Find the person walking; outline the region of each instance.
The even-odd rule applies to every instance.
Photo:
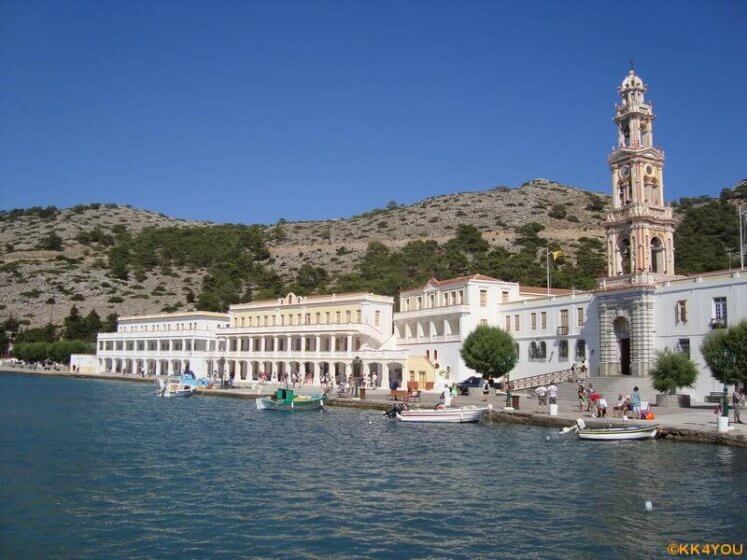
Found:
[[[488,379],[484,379],[483,390],[483,401],[487,400],[487,398],[490,392],[490,383]]]

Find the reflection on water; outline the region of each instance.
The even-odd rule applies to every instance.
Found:
[[[579,443],[571,436],[546,438],[553,430],[501,425],[401,425],[374,412],[339,409],[292,415],[255,410],[253,402],[208,398],[162,400],[147,395],[150,385],[2,375],[0,379],[0,447],[0,557],[179,558],[232,557],[263,558],[633,558],[664,557],[669,542],[732,542],[747,531],[745,473],[747,450],[663,442]],[[643,510],[646,499],[655,504],[652,514]]]

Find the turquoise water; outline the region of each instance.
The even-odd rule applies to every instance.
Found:
[[[666,558],[665,546],[672,542],[734,542],[747,533],[746,486],[747,450],[666,442],[610,443],[580,442],[570,436],[547,438],[554,430],[504,425],[401,425],[374,412],[344,409],[293,415],[256,410],[252,401],[214,398],[160,399],[149,396],[150,384],[2,375],[0,379],[0,558],[456,558],[565,558]],[[644,500],[652,500],[655,510],[645,513]]]

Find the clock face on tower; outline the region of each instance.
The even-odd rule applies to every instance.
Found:
[[[620,168],[619,173],[620,177],[625,178],[627,178],[630,174],[630,169],[628,165],[624,165],[624,166]]]
[[[648,164],[645,168],[645,172],[647,176],[652,176],[654,172],[654,170],[653,166],[649,165]]]

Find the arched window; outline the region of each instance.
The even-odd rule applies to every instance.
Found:
[[[620,274],[629,274],[631,271],[631,254],[630,239],[627,237],[623,237],[618,241],[619,267]]]
[[[437,360],[438,360],[438,350],[436,349],[434,349],[434,361]]]
[[[426,359],[429,360],[430,360],[430,351],[428,350],[426,350]]]
[[[650,256],[649,271],[655,273],[666,273],[665,266],[665,249],[661,240],[657,237],[653,237],[650,246]]]
[[[546,344],[544,341],[540,341],[539,346],[538,356],[541,360],[546,358]]]

